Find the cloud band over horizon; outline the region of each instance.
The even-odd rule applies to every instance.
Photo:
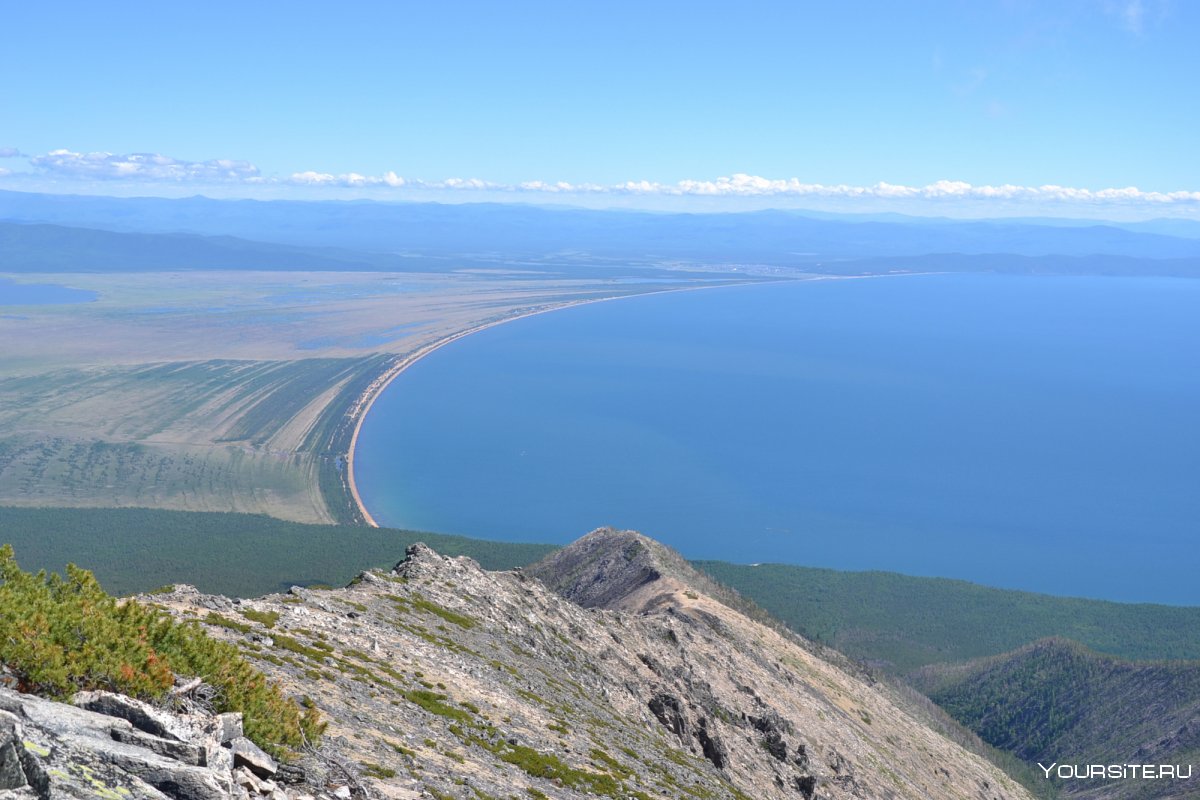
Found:
[[[104,152],[81,153],[59,148],[43,155],[26,156],[14,147],[0,147],[0,158],[26,157],[32,171],[0,169],[0,179],[22,176],[61,178],[72,180],[135,181],[172,184],[321,187],[349,189],[396,189],[489,192],[516,195],[730,198],[779,198],[829,200],[922,201],[975,201],[1047,203],[1100,206],[1200,207],[1200,191],[1144,191],[1134,187],[1093,189],[1056,185],[974,185],[963,181],[939,180],[920,187],[880,182],[867,186],[812,183],[795,178],[775,179],[741,173],[709,180],[682,180],[672,183],[641,180],[612,184],[529,181],[517,183],[503,183],[476,179],[451,178],[435,181],[406,178],[391,170],[378,176],[355,173],[295,172],[284,177],[263,175],[260,169],[249,161],[226,159],[188,161],[150,153],[116,154]]]

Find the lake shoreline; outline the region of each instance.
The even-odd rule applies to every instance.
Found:
[[[788,283],[806,280],[820,280],[836,276],[814,275],[810,277],[752,280],[732,280],[728,283],[682,286],[665,289],[567,301],[521,311],[498,319],[489,320],[450,334],[403,356],[371,382],[347,412],[347,416],[355,420],[346,455],[345,487],[361,521],[371,527],[381,527],[368,510],[360,494],[355,478],[354,458],[361,430],[366,418],[378,397],[404,372],[422,359],[443,347],[468,336],[502,324],[543,314],[575,307],[609,301],[689,291],[759,285],[770,283]]]

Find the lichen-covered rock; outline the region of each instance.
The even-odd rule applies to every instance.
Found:
[[[106,691],[87,691],[77,693],[72,699],[72,705],[103,715],[126,720],[139,730],[155,736],[182,742],[187,735],[187,731],[182,723],[172,714],[130,697]]]
[[[241,715],[178,715],[124,696],[103,692],[79,693],[69,705],[0,688],[0,799],[15,800],[19,797],[40,800],[90,799],[119,800],[251,800],[255,797],[288,800],[292,797],[274,783],[259,784],[261,791],[250,793],[232,779],[235,745],[241,750],[243,763],[250,760],[262,767],[275,761],[241,736]]]
[[[128,723],[122,720],[95,719],[68,706],[0,690],[0,697],[6,710],[0,713],[0,758],[4,763],[4,789],[41,800],[54,800],[70,798],[101,798],[105,800],[165,800],[168,796],[108,757],[107,750],[121,747],[103,734],[112,730],[129,731]],[[107,720],[117,724],[107,727]],[[146,757],[153,758],[154,754],[146,752]]]
[[[28,786],[29,782],[20,757],[23,750],[20,725],[18,719],[7,712],[0,712],[0,791],[18,789]]]
[[[200,747],[192,743],[164,738],[138,730],[113,729],[111,733],[114,740],[127,744],[144,748],[150,751],[181,763],[196,766],[205,766],[207,763],[204,752]]]
[[[268,779],[274,776],[278,770],[278,764],[272,757],[244,736],[240,736],[231,740],[229,744],[233,757],[234,767],[245,767],[261,778]]]

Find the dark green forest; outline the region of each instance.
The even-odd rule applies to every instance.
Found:
[[[1146,604],[1126,604],[998,589],[956,580],[914,577],[884,572],[848,572],[778,564],[752,566],[702,560],[696,566],[751,599],[798,632],[884,670],[902,675],[927,664],[962,661],[1003,653],[1047,637],[1061,637],[1077,641],[1098,652],[1130,659],[1200,659],[1200,607],[1180,607]]]
[[[117,595],[130,594],[174,583],[190,583],[205,592],[249,598],[283,590],[293,585],[344,585],[365,568],[390,567],[404,558],[406,546],[421,540],[445,555],[470,555],[488,569],[509,569],[536,561],[553,548],[548,545],[498,543],[453,536],[381,528],[300,524],[251,514],[181,512],[144,509],[36,509],[0,507],[0,543],[11,543],[23,567],[62,572],[66,563],[75,563],[92,571],[106,590]]]
[[[1046,639],[1006,654],[959,665],[931,665],[909,676],[914,685],[992,746],[1011,753],[1031,764],[1064,761],[1087,764],[1193,764],[1200,755],[1200,728],[1195,724],[1200,708],[1200,663],[1193,661],[1135,662],[1103,655],[1064,639]],[[1126,800],[1163,796],[1155,781],[1117,781],[1106,796]],[[1170,796],[1193,796],[1197,783],[1189,782]]]

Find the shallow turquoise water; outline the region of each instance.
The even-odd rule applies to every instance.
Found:
[[[378,400],[364,424],[355,463],[359,489],[380,524],[503,539],[566,542],[601,524],[635,528],[673,545],[689,557],[893,571],[960,578],[997,586],[1110,599],[1200,604],[1200,280],[939,275],[761,285],[651,296],[581,307],[497,326],[443,348],[405,372]]]

